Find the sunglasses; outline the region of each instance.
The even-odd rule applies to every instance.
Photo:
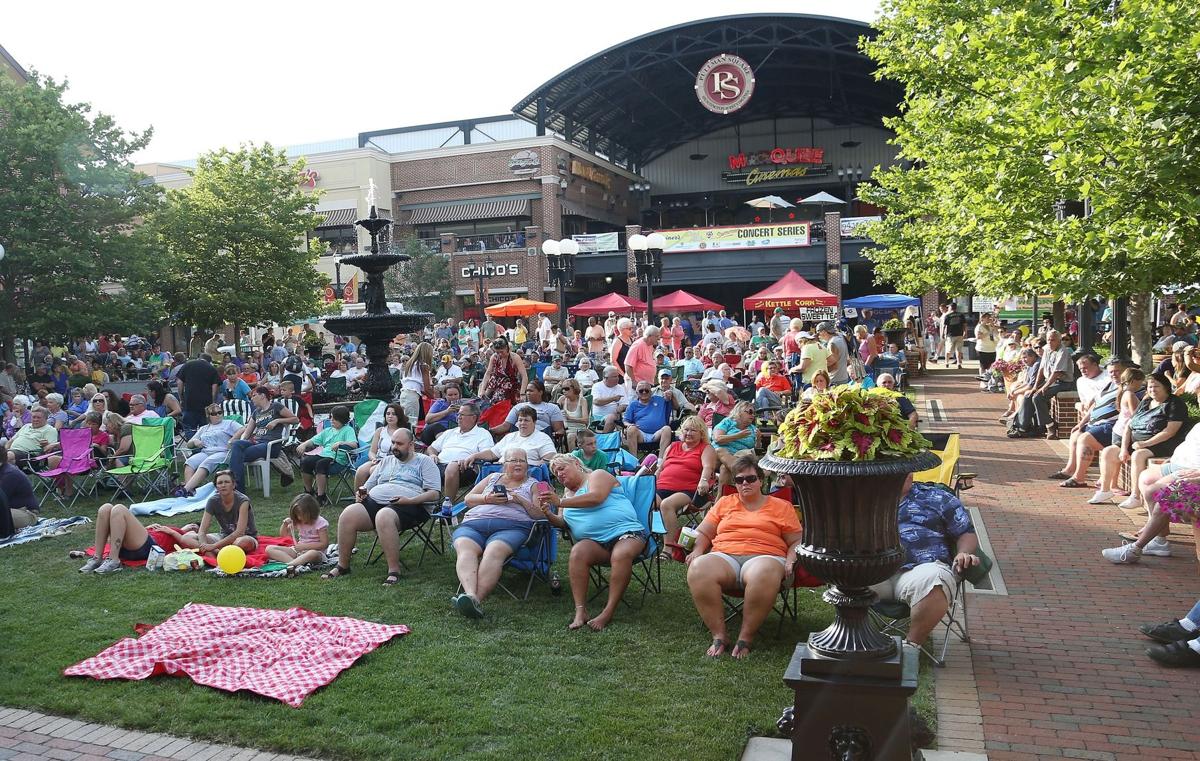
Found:
[[[734,476],[733,480],[737,485],[748,484],[752,484],[758,482],[760,478],[755,474],[750,475],[744,475]]]

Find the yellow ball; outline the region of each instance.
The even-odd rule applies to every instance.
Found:
[[[217,559],[217,565],[224,572],[231,575],[236,574],[245,568],[246,562],[246,556],[244,551],[238,545],[230,545],[223,548],[218,552]]]

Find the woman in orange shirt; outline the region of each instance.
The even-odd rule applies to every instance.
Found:
[[[762,494],[763,473],[752,454],[746,453],[735,460],[732,470],[737,493],[722,498],[712,507],[699,527],[695,547],[685,560],[688,565],[687,580],[696,608],[713,638],[706,655],[719,658],[727,649],[726,621],[722,593],[742,591],[744,602],[741,629],[731,654],[736,660],[747,657],[758,629],[769,613],[784,582],[791,579],[796,561],[796,547],[802,536],[800,524],[794,507],[786,501]]]

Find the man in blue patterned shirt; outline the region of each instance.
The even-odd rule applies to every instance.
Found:
[[[907,641],[918,644],[925,640],[947,611],[954,594],[958,573],[981,562],[975,554],[979,544],[970,517],[960,500],[951,493],[937,485],[913,482],[910,474],[906,481],[898,516],[900,541],[906,557],[901,569],[889,580],[873,587],[882,600],[901,600],[910,607],[911,613]]]

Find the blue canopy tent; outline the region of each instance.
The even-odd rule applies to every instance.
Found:
[[[920,298],[897,294],[875,294],[851,299],[843,301],[843,306],[859,309],[886,310],[902,310],[908,306],[920,306]]]

